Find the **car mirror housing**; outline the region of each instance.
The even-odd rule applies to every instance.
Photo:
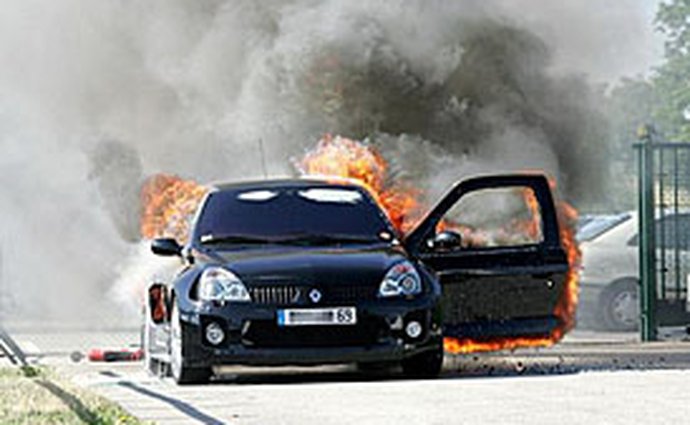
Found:
[[[171,238],[157,238],[152,241],[151,246],[151,250],[154,254],[162,256],[181,256],[182,252],[182,247],[175,239]]]
[[[433,248],[439,250],[445,251],[460,248],[462,240],[461,236],[458,232],[447,230],[445,230],[436,235],[433,239]]]

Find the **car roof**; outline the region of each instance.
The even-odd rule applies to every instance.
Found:
[[[212,190],[225,191],[252,190],[265,190],[287,188],[307,188],[316,186],[321,187],[327,186],[334,187],[343,187],[360,188],[364,187],[355,180],[335,177],[323,178],[311,178],[287,178],[258,180],[231,182],[215,183],[210,185]]]

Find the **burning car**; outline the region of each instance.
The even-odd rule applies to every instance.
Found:
[[[215,185],[209,188],[196,213],[184,247],[172,238],[153,239],[152,251],[161,256],[179,256],[183,264],[173,281],[153,283],[148,289],[143,340],[147,367],[154,373],[169,371],[178,384],[206,381],[223,365],[307,365],[333,363],[356,363],[364,368],[382,364],[400,363],[404,373],[413,376],[435,376],[440,372],[445,348],[452,350],[454,344],[493,344],[499,341],[555,342],[567,326],[561,310],[570,269],[548,180],[542,175],[503,175],[473,178],[457,183],[425,217],[404,234],[396,228],[367,187],[347,180],[290,179]],[[505,237],[505,226],[491,230],[475,228],[513,204],[488,203],[475,196],[499,191],[528,202],[525,238]],[[475,225],[458,222],[457,213],[468,212],[475,218]]]

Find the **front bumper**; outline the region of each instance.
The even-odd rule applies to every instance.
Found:
[[[430,297],[411,300],[380,300],[357,304],[358,325],[352,326],[315,326],[283,327],[277,326],[277,307],[251,304],[242,305],[234,304],[219,305],[199,304],[180,315],[183,334],[183,350],[185,366],[202,367],[229,365],[303,365],[362,362],[398,361],[428,350],[437,349],[442,340],[440,313],[434,298]],[[204,336],[204,328],[212,321],[221,325],[226,334],[225,340],[217,346],[210,344]],[[424,329],[418,338],[411,338],[404,333],[405,325],[412,320],[419,321]]]

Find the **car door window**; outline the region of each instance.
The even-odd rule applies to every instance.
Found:
[[[469,193],[461,198],[453,207],[448,210],[436,227],[435,235],[450,231],[456,233],[460,236],[460,244],[457,249],[476,249],[518,246],[540,244],[543,240],[543,233],[540,207],[533,190],[528,187],[516,186],[508,187],[484,189]],[[428,248],[434,248],[434,243],[427,243]]]

